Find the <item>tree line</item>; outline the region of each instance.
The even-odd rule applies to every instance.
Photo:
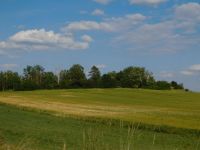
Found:
[[[0,91],[12,90],[17,91],[43,89],[60,89],[83,88],[120,88],[118,87],[125,88],[143,88],[161,90],[180,89],[184,89],[183,84],[179,84],[174,81],[170,82],[164,81],[156,81],[152,73],[147,70],[143,67],[135,67],[131,66],[124,69],[118,72],[114,71],[103,74],[102,75],[98,67],[94,66],[90,70],[87,76],[84,71],[84,67],[78,64],[76,64],[69,68],[70,69],[61,70],[59,74],[56,74],[52,72],[46,72],[44,68],[39,65],[31,66],[27,66],[23,71],[23,75],[19,75],[17,72],[9,71],[0,71]]]

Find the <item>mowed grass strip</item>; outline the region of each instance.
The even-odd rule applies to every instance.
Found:
[[[200,130],[200,94],[198,93],[179,91],[164,91],[132,89],[75,89],[71,90],[44,90],[24,92],[4,92],[0,93],[0,102],[19,106],[48,111],[54,114],[59,115],[68,115],[82,117],[96,117],[110,119],[118,119],[126,121],[135,122],[139,122],[147,124],[151,124],[161,126],[169,126],[178,128],[193,129]]]

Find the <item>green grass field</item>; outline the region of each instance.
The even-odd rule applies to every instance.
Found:
[[[196,150],[200,149],[200,94],[196,93],[180,91],[159,91],[147,90],[125,89],[78,89],[74,90],[48,90],[25,92],[0,92],[0,145],[14,145],[14,147],[46,150],[51,149],[61,150],[62,149],[115,149],[126,150],[130,149],[143,150],[155,150],[170,149],[185,150]]]

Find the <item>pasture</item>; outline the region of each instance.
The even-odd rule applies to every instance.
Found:
[[[0,93],[0,140],[10,145],[18,145],[23,147],[22,143],[26,143],[30,149],[119,149],[159,149],[200,149],[199,142],[200,136],[200,94],[198,93],[179,91],[161,91],[133,89],[75,89],[71,90],[43,90],[23,92],[4,92]]]

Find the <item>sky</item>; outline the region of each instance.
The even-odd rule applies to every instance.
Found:
[[[34,65],[39,64],[45,67],[47,71],[50,70],[56,72],[62,69],[66,69],[75,64],[80,64],[84,66],[87,73],[93,64],[100,68],[103,73],[114,70],[118,71],[129,66],[137,66],[144,67],[153,72],[157,80],[177,81],[184,84],[185,87],[195,91],[200,91],[200,0],[102,0],[7,0],[0,0],[0,70],[13,70],[22,73],[23,68],[27,65]]]

